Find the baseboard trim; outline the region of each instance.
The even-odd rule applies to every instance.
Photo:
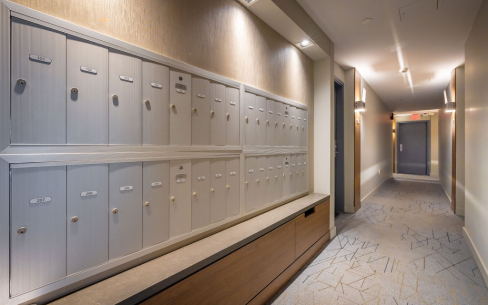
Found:
[[[481,257],[476,247],[473,243],[468,232],[464,226],[463,228],[463,232],[469,248],[484,280],[486,285],[488,286],[488,269],[481,259]]]
[[[337,235],[336,226],[334,226],[334,227],[330,229],[330,238],[331,240]]]
[[[387,181],[391,179],[393,177],[389,177],[377,186],[365,196],[361,199],[361,203],[363,201],[374,192]]]
[[[440,184],[441,186],[449,200],[450,203],[452,203],[451,197],[446,190],[443,184],[441,182]]]

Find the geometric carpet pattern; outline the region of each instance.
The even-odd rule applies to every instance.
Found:
[[[471,305],[488,304],[488,290],[463,236],[464,218],[454,215],[450,209],[450,203],[439,183],[406,181],[390,179],[363,201],[361,209],[355,214],[342,214],[336,220],[336,224],[338,235],[306,265],[270,300],[268,304],[374,304],[397,305],[466,304]]]

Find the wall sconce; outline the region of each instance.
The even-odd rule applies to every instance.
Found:
[[[446,90],[444,90],[444,95],[446,107],[446,112],[455,112],[455,106],[454,102],[449,102],[447,96]]]
[[[356,101],[355,104],[355,112],[364,112],[365,110],[365,102],[363,101]]]

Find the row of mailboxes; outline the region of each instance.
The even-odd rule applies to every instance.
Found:
[[[245,163],[245,210],[248,211],[259,208],[265,205],[295,194],[306,192],[308,188],[307,154],[297,154],[299,155],[247,157]]]
[[[239,214],[239,158],[227,158],[163,161],[29,168],[12,168],[11,183],[11,294],[17,295],[45,285],[71,274],[100,265],[110,260],[130,254],[165,241],[173,237],[179,236]]]
[[[293,106],[272,100],[268,100],[261,96],[246,92],[245,95],[245,141],[246,145],[273,146],[308,146],[308,128],[307,111]]]
[[[155,145],[239,145],[239,89],[212,82],[150,62],[85,41],[17,19],[12,20],[11,97],[11,144],[104,144]]]

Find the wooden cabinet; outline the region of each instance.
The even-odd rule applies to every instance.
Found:
[[[329,204],[325,203],[322,203],[308,210],[304,213],[296,217],[296,237],[297,237],[295,258],[297,258],[301,255],[317,241],[322,236],[329,231]]]

